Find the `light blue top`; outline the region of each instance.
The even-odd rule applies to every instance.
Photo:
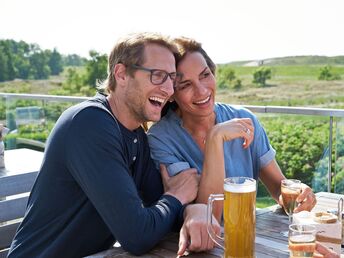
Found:
[[[270,163],[275,157],[275,151],[270,144],[264,129],[254,114],[245,108],[238,106],[231,106],[226,104],[216,103],[214,108],[216,115],[216,123],[220,123],[235,118],[251,118],[254,124],[254,140],[246,150],[242,146],[243,142],[242,138],[235,139],[224,143],[224,149],[226,177],[243,176],[258,179],[260,169]],[[148,132],[148,138],[151,150],[151,155],[157,165],[161,163],[166,165],[168,171],[171,176],[175,175],[183,170],[191,167],[197,169],[198,173],[202,173],[204,155],[192,137],[184,127],[181,120],[174,111],[169,110],[167,114],[157,123],[152,126]]]

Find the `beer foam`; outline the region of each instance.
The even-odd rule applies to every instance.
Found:
[[[252,192],[256,191],[256,185],[255,181],[245,180],[244,182],[240,184],[236,184],[228,182],[227,181],[224,185],[224,190],[228,192],[237,193],[245,193]]]

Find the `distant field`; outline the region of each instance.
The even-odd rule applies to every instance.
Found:
[[[310,66],[311,65],[283,66],[269,66],[267,63],[266,67],[270,67],[272,70],[272,76],[276,78],[283,77],[289,77],[294,80],[311,79],[317,80],[320,70],[324,65]],[[256,67],[239,66],[235,66],[227,65],[235,71],[236,75],[245,77],[249,76],[252,77],[253,72],[258,68]],[[344,72],[344,66],[333,66],[332,69],[333,73],[341,75],[343,78]]]
[[[332,72],[341,76],[342,80],[330,81],[319,81],[318,78],[321,66],[300,65],[294,66],[271,66],[272,72],[272,79],[267,81],[267,87],[261,88],[252,83],[253,78],[253,74],[257,67],[232,66],[228,66],[235,71],[236,77],[242,80],[242,89],[238,90],[231,89],[217,90],[217,101],[236,104],[259,105],[294,106],[307,106],[329,108],[344,108],[344,66],[332,66]]]

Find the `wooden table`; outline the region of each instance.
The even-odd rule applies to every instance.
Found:
[[[281,258],[285,257],[289,257],[288,244],[288,239],[280,234],[281,231],[287,231],[289,223],[288,218],[278,204],[268,208],[257,210],[256,223],[256,258],[277,257]],[[155,248],[145,255],[139,256],[143,258],[175,258],[178,247],[178,234],[175,233],[168,236],[158,244]],[[337,205],[339,198],[344,198],[344,195],[340,195],[331,193],[326,193],[322,192],[316,194],[318,202],[313,211],[325,211],[330,208],[337,208]],[[114,258],[132,258],[136,257],[123,250],[121,247],[115,247],[113,248],[87,257],[90,258]],[[191,253],[186,257],[195,258],[217,258],[222,257],[223,253],[222,249],[218,248],[215,248],[209,252],[197,253]]]
[[[0,177],[5,176],[13,176],[18,174],[33,173],[37,173],[41,165],[43,157],[43,152],[36,151],[29,149],[23,148],[21,149],[6,150],[4,155],[5,159],[5,168],[0,168]]]

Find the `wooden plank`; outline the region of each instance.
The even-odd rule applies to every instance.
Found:
[[[16,230],[18,227],[20,223],[21,222],[16,222],[18,223],[15,223],[3,225],[0,226],[0,250],[9,247],[15,234]]]
[[[26,197],[21,197],[19,198],[1,201],[0,202],[0,223],[16,219],[21,218],[23,217],[25,212],[28,199],[28,196],[24,196]]]
[[[1,177],[0,178],[0,198],[12,195],[19,194],[31,191],[32,187],[37,176],[38,172],[30,172],[30,173],[11,175],[7,176],[5,175]]]

